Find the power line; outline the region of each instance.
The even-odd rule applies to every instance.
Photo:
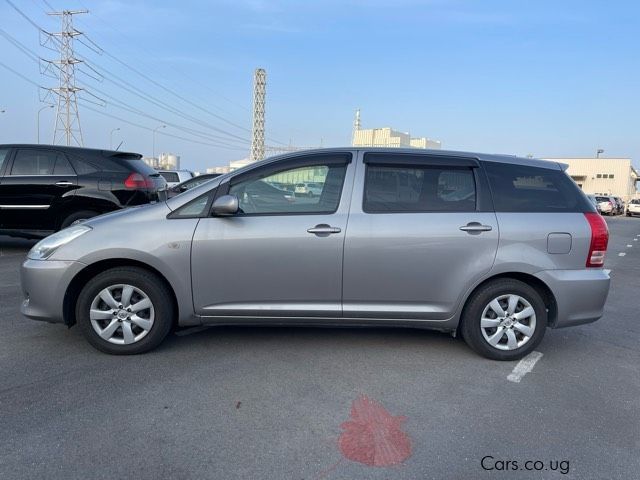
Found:
[[[248,139],[234,134],[223,129],[217,127],[185,113],[180,110],[140,89],[126,80],[111,72],[89,61],[86,58],[82,57],[86,65],[90,66],[99,71],[98,73],[104,77],[109,82],[158,107],[169,111],[187,120],[197,124],[228,136],[238,141],[249,143]]]
[[[94,42],[92,42],[96,47],[101,49],[105,55],[111,58],[155,85],[192,106],[202,111],[244,131],[250,133],[250,130],[226,119],[223,117],[203,108],[201,104],[195,103],[165,86],[141,72],[139,70],[116,57]],[[179,70],[178,73],[189,80],[193,83],[202,86],[208,90],[213,91],[208,87],[194,79],[190,76]],[[121,36],[124,35],[116,29],[112,24],[101,20],[95,14],[91,16],[105,25]],[[247,108],[215,92],[221,98],[241,108],[246,111],[250,111]],[[286,145],[285,143],[273,138],[268,137],[269,140],[277,144]],[[42,1],[49,4],[46,0]],[[79,3],[84,6],[82,2]]]
[[[157,117],[125,104],[107,93],[97,89],[93,88],[95,90],[101,95],[111,100],[109,104],[118,108],[135,114],[167,125],[195,136],[212,141],[225,142],[220,144],[237,147],[246,148],[246,145],[233,144],[226,138],[214,135],[170,122],[165,119]]]
[[[0,61],[0,66],[1,66],[27,82],[39,88],[43,88],[43,87],[25,76],[7,65],[4,63]]]
[[[231,150],[245,150],[246,147],[234,147],[191,139],[158,130],[157,133],[166,136],[182,140],[189,142],[218,148],[223,148]],[[155,130],[153,128],[132,122],[121,117],[110,114],[93,108],[87,105],[82,105],[87,109],[96,113],[122,122],[145,130],[151,131]]]

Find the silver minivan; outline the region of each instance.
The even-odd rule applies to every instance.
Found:
[[[609,288],[609,272],[603,268],[608,239],[607,225],[588,199],[564,171],[566,166],[555,162],[496,155],[409,149],[348,148],[307,151],[271,158],[214,179],[164,202],[107,214],[70,227],[44,239],[34,246],[20,269],[24,299],[21,310],[28,318],[79,326],[90,343],[101,351],[116,354],[142,353],[158,346],[172,328],[202,325],[283,325],[396,326],[434,329],[460,335],[477,353],[496,360],[517,360],[536,348],[547,329],[595,322],[602,314]],[[288,195],[300,183],[319,184],[319,196]]]

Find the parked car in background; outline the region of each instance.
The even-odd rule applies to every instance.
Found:
[[[136,153],[132,153],[61,146],[20,144],[16,145],[0,145],[0,234],[32,238],[43,237],[77,222],[111,211],[157,201],[161,190],[165,188],[166,182],[159,174],[141,160],[142,156]]]
[[[300,183],[296,184],[294,192],[296,195],[312,197],[321,195],[322,189],[322,184],[314,182],[309,182],[305,183]]]
[[[600,205],[597,200],[595,195],[587,194],[586,196],[596,209],[597,212],[601,214],[602,212],[600,206]]]
[[[615,215],[617,210],[615,202],[612,197],[604,196],[596,196],[596,199],[600,208],[601,213],[604,215]]]
[[[189,179],[194,177],[193,171],[185,170],[158,170],[158,173],[165,179],[168,188],[174,187],[176,185]]]
[[[614,196],[613,198],[615,202],[616,206],[616,214],[617,214],[621,215],[625,213],[625,205],[623,201],[620,197],[616,197]]]
[[[627,216],[631,216],[640,215],[640,199],[633,199],[628,202],[626,214]]]
[[[169,188],[167,193],[169,198],[170,198],[186,191],[208,181],[221,175],[220,173],[212,173],[210,174],[202,174],[188,179],[183,182],[173,186]]]
[[[99,217],[52,235],[34,246],[20,269],[24,299],[21,310],[27,317],[70,325],[78,324],[88,341],[99,350],[114,354],[138,354],[158,346],[174,325],[283,325],[392,326],[428,328],[460,335],[477,353],[496,360],[516,360],[534,350],[549,327],[564,327],[596,321],[602,314],[610,285],[609,272],[603,268],[609,236],[606,223],[559,163],[507,156],[439,151],[346,148],[299,152],[261,161],[237,172],[219,177],[158,204]],[[321,186],[321,194],[313,198],[297,198],[270,185],[269,181],[312,174]]]

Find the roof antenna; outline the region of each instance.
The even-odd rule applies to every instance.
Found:
[[[115,150],[118,151],[123,142],[124,141],[121,141]]]

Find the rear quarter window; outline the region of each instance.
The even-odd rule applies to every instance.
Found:
[[[594,207],[571,178],[563,171],[537,167],[490,162],[483,162],[489,181],[494,203],[495,210],[501,212],[589,212],[594,211]]]
[[[160,175],[168,182],[178,182],[180,181],[178,173],[174,172],[160,172]]]

